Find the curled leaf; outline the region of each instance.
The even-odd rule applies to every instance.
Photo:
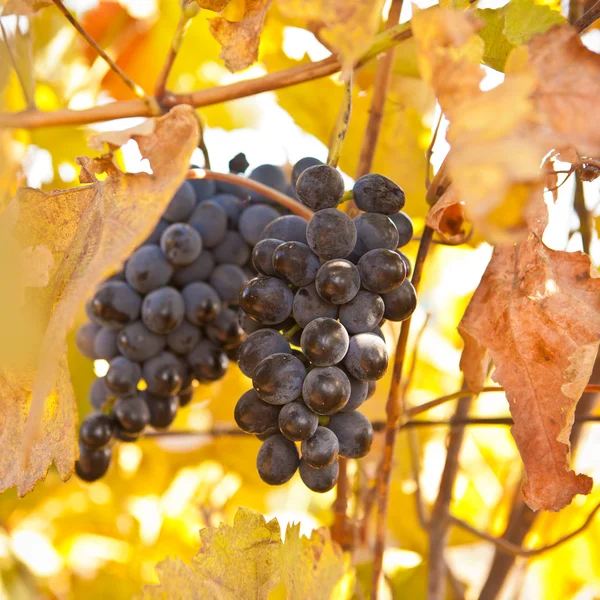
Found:
[[[430,210],[426,219],[426,224],[435,230],[447,240],[452,243],[459,244],[465,241],[467,234],[465,227],[466,220],[465,211],[465,203],[460,199],[452,186],[450,186]]]

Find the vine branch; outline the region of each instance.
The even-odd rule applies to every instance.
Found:
[[[352,72],[350,72],[344,87],[344,92],[340,109],[331,137],[327,164],[334,167],[337,167],[348,128],[352,110]]]

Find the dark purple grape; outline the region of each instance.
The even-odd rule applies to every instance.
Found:
[[[405,280],[406,274],[406,265],[399,253],[393,250],[385,249],[381,249],[372,250],[364,254],[358,262],[358,267],[363,287],[370,291],[378,294],[382,294],[394,290]]]
[[[290,315],[292,311],[294,295],[284,282],[278,279],[270,277],[257,277],[247,282],[240,291],[240,306],[248,315],[261,323],[268,325],[280,323]]]
[[[298,468],[300,461],[297,448],[294,443],[288,440],[282,435],[273,435],[264,441],[258,453],[257,460],[257,468],[259,475],[263,481],[270,485],[281,485],[290,480]]]
[[[296,162],[292,169],[291,176],[291,184],[295,190],[297,181],[300,175],[307,169],[314,166],[324,164],[319,160],[312,157],[305,157]]]
[[[141,321],[137,321],[120,330],[117,340],[117,345],[122,355],[134,361],[143,362],[154,356],[164,349],[166,345],[166,338],[151,332]]]
[[[188,221],[191,226],[199,233],[202,240],[203,247],[212,248],[218,244],[225,236],[227,231],[228,219],[226,211],[217,203],[211,200],[207,200],[199,203],[194,210]]]
[[[308,465],[316,469],[320,469],[326,467],[336,460],[339,452],[339,444],[336,436],[331,430],[325,427],[319,426],[313,436],[303,441],[301,447],[302,460]]]
[[[228,263],[235,264],[241,267],[247,263],[251,255],[250,248],[241,235],[236,231],[228,231],[223,240],[212,249],[213,256],[217,264],[223,264]]]
[[[101,413],[94,413],[87,416],[80,426],[79,433],[79,439],[82,446],[89,450],[95,450],[103,447],[109,444],[112,438],[114,430],[114,422],[109,416]]]
[[[122,428],[117,421],[117,425],[115,429],[115,439],[121,442],[129,443],[133,443],[138,441],[141,437],[140,433],[128,433]]]
[[[303,399],[307,406],[315,413],[321,415],[331,415],[341,410],[347,403],[350,397],[351,391],[350,381],[344,372],[340,369],[336,367],[323,367],[312,369],[305,378],[303,385]]]
[[[187,359],[194,373],[200,381],[215,381],[223,377],[227,370],[229,364],[229,360],[226,354],[209,340],[201,340],[191,353],[187,354]]]
[[[150,414],[149,424],[156,429],[165,429],[169,427],[175,419],[179,405],[177,396],[168,396],[166,397],[153,394],[147,390],[142,393]]]
[[[79,327],[76,334],[75,339],[76,346],[83,356],[92,360],[97,359],[94,349],[94,342],[96,335],[100,329],[98,325],[88,322]]]
[[[261,235],[261,240],[270,238],[275,239],[279,239],[283,241],[296,241],[307,244],[307,221],[301,217],[296,215],[286,215],[277,218],[268,224],[263,231]]]
[[[370,213],[381,213],[386,215],[390,215],[398,212],[404,207],[405,201],[405,195],[403,190],[396,184],[385,176],[378,174],[371,173],[363,176],[356,181],[353,188],[353,195],[356,206],[361,210]]]
[[[372,333],[361,333],[351,337],[347,353],[344,359],[344,365],[350,375],[362,381],[377,380],[381,378],[386,372],[388,365],[388,356],[385,342],[381,340],[378,336]]]
[[[163,219],[172,223],[187,220],[194,209],[197,201],[196,194],[190,181],[184,181],[182,185],[175,194],[163,215]]]
[[[390,218],[383,214],[371,213],[363,213],[354,218],[357,235],[356,245],[354,249],[354,254],[361,256],[372,250],[380,248],[386,248],[392,250],[397,248],[399,236],[396,227]]]
[[[382,320],[385,308],[384,302],[380,296],[368,291],[360,290],[350,301],[340,307],[339,319],[342,324],[350,334],[365,333],[373,330]]]
[[[366,456],[369,452],[373,438],[373,428],[369,420],[359,412],[354,411],[347,413],[339,413],[331,416],[327,427],[332,430],[338,439],[339,445],[339,455],[348,458],[360,458]]]
[[[286,354],[291,354],[291,348],[289,343],[284,336],[272,329],[263,329],[254,332],[245,339],[240,346],[238,356],[238,365],[241,371],[247,376],[252,378],[259,363],[270,355],[283,353]]]
[[[306,373],[306,368],[300,360],[291,354],[285,353],[277,353],[269,356],[261,361],[255,369],[253,379],[253,386],[262,400],[271,404],[280,405],[294,401],[302,396],[302,386]]]
[[[339,461],[335,460],[327,466],[322,468],[316,469],[309,465],[302,459],[299,468],[300,476],[306,487],[315,492],[320,493],[324,493],[330,491],[336,485],[339,475]]]
[[[180,292],[172,287],[163,287],[152,291],[144,298],[142,309],[142,319],[147,328],[157,334],[166,335],[177,329],[182,323],[186,313],[184,301]]]
[[[138,384],[142,375],[141,367],[135,362],[123,356],[117,356],[110,361],[108,370],[105,378],[106,386],[115,394],[121,396],[128,396],[136,393]]]
[[[399,212],[388,217],[395,223],[399,235],[398,247],[402,247],[408,244],[412,239],[414,232],[413,223],[409,216],[403,212]]]
[[[120,332],[103,327],[97,332],[94,342],[94,349],[95,357],[98,359],[110,360],[119,354],[117,343],[117,340]]]
[[[406,275],[407,279],[411,275],[412,271],[412,267],[410,262],[408,258],[405,254],[400,251],[397,251],[397,253],[400,257],[404,263],[406,267]]]
[[[167,336],[167,344],[170,350],[176,354],[183,355],[190,353],[201,339],[201,334],[200,329],[185,319],[178,328]]]
[[[237,312],[228,308],[223,308],[219,313],[216,318],[205,326],[205,331],[208,338],[214,343],[227,350],[237,348],[247,335],[239,324],[238,319]]]
[[[188,405],[192,401],[194,394],[194,389],[191,385],[183,389],[178,393],[179,407],[182,408]]]
[[[91,406],[97,410],[101,410],[108,401],[110,397],[110,392],[106,385],[105,378],[103,377],[97,377],[92,383],[89,390],[89,399]]]
[[[275,428],[278,430],[278,419],[281,407],[267,403],[260,399],[256,391],[252,389],[244,393],[238,401],[235,407],[234,414],[234,418],[239,428],[246,433],[253,434],[263,434]]]
[[[316,286],[312,283],[308,285],[300,288],[296,293],[294,297],[293,308],[293,316],[297,324],[301,327],[305,327],[312,321],[321,317],[328,317],[334,319],[338,319],[339,306],[326,301],[320,297],[316,290]]]
[[[210,277],[209,281],[210,285],[214,288],[223,302],[227,304],[234,305],[238,305],[240,291],[244,285],[248,281],[248,277],[238,265],[228,264],[223,264],[215,267]]]
[[[406,279],[401,285],[392,291],[382,295],[385,306],[385,318],[391,321],[404,321],[412,315],[417,305],[417,295],[415,290],[410,281]]]
[[[192,263],[184,267],[177,269],[173,275],[171,280],[173,284],[182,287],[191,283],[208,280],[216,264],[212,252],[207,250],[203,250],[197,259]]]
[[[217,203],[224,209],[228,217],[228,224],[230,228],[237,228],[239,217],[243,209],[243,204],[239,197],[232,194],[218,194],[211,198],[211,200]]]
[[[274,435],[280,435],[281,433],[278,426],[277,427],[269,428],[265,433],[261,434],[256,434],[255,436],[258,440],[263,441],[267,440],[268,438],[273,436]]]
[[[374,391],[375,382],[360,381],[346,372],[351,388],[350,396],[346,405],[341,410],[341,412],[349,412],[358,408],[368,399],[370,385],[372,384]]]
[[[267,238],[259,241],[255,246],[252,252],[252,262],[257,271],[263,275],[272,276],[278,276],[273,266],[273,253],[277,247],[284,243],[282,240]]]
[[[261,239],[261,234],[267,225],[279,217],[279,213],[272,207],[265,204],[254,204],[245,209],[241,214],[238,223],[238,228],[240,233],[247,243],[253,246]]]
[[[202,202],[211,198],[217,193],[217,188],[219,183],[214,180],[204,178],[202,179],[192,179],[188,180],[188,181],[194,190],[197,200],[197,202]]]
[[[368,400],[369,399],[375,394],[377,385],[375,381],[369,381],[367,382],[368,386],[368,390],[366,399]]]
[[[128,283],[139,292],[144,294],[161,287],[168,283],[173,273],[173,267],[166,259],[160,247],[155,244],[147,244],[137,248],[128,260],[125,269],[125,275]]]
[[[314,281],[320,266],[319,258],[313,253],[308,246],[299,242],[284,242],[276,248],[273,254],[272,263],[274,268],[278,275],[295,286],[300,287],[308,285]]]
[[[281,433],[288,439],[292,441],[299,441],[306,440],[314,434],[318,426],[319,420],[317,415],[313,412],[301,401],[297,401],[284,405],[280,412],[278,422]]]
[[[342,177],[335,167],[327,165],[315,165],[304,170],[297,179],[296,188],[296,194],[299,200],[314,211],[318,211],[336,207],[341,200],[344,193],[344,182]]]
[[[185,316],[191,322],[197,325],[201,325],[214,319],[220,311],[222,307],[221,300],[213,287],[207,283],[201,282],[187,284],[182,290],[181,295],[183,299],[185,310]]]
[[[332,366],[340,362],[346,354],[349,344],[349,336],[342,324],[335,320],[330,318],[318,318],[307,325],[302,332],[301,341],[301,345],[302,351],[312,364],[318,366]]]
[[[255,168],[249,175],[249,179],[256,181],[284,193],[288,183],[284,171],[279,166],[268,164],[263,164]],[[254,202],[269,202],[270,200],[261,193],[253,190],[249,190],[250,199]]]
[[[306,233],[309,247],[316,255],[325,260],[337,258],[343,258],[349,255],[355,247],[357,240],[357,232],[354,222],[345,213],[333,208],[318,211],[309,221]]]
[[[162,352],[143,364],[143,377],[146,382],[148,391],[152,393],[163,397],[167,397],[176,395],[182,386],[184,375],[181,361],[173,354],[169,352]]]
[[[141,247],[145,245],[158,245],[160,242],[160,238],[165,229],[169,226],[169,222],[161,218],[153,231],[144,242],[139,246]]]
[[[138,318],[140,313],[142,301],[138,293],[126,283],[121,281],[110,281],[100,286],[91,301],[90,309],[96,323],[108,328],[117,330]]]
[[[162,252],[169,263],[177,267],[190,265],[199,257],[202,251],[202,240],[200,234],[191,226],[186,223],[174,223],[167,228],[162,235],[160,244]]]
[[[130,434],[138,434],[143,431],[145,427],[149,424],[150,416],[149,410],[142,396],[137,394],[136,396],[118,399],[113,408],[113,413],[118,421],[122,430]]]
[[[325,300],[338,305],[347,303],[355,297],[359,290],[361,282],[359,272],[356,266],[349,261],[344,259],[334,259],[326,262],[322,265],[317,274],[315,282],[316,289],[319,295]]]
[[[80,454],[79,458],[75,464],[75,470],[78,477],[84,481],[88,482],[92,482],[97,480],[105,474],[109,467],[112,454],[111,448],[107,447],[95,450],[89,450],[84,447],[80,446]]]

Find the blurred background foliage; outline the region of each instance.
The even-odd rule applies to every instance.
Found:
[[[74,477],[64,485],[54,471],[21,501],[13,489],[0,496],[0,598],[126,598],[137,595],[144,584],[157,582],[153,566],[167,555],[188,559],[198,551],[200,528],[231,520],[240,505],[279,519],[281,525],[298,520],[306,533],[317,525],[331,525],[334,491],[320,496],[307,491],[296,475],[289,484],[273,490],[261,482],[254,467],[259,441],[249,437],[198,435],[155,439],[120,445],[110,473],[101,481],[87,486]],[[308,154],[325,159],[328,140],[344,91],[337,75],[258,96],[228,102],[200,110],[213,169],[222,170],[237,152],[245,152],[252,166],[267,162],[288,165]],[[130,99],[132,94],[80,38],[59,12],[50,6],[33,19],[8,17],[3,19],[20,68],[34,92],[39,109],[84,108],[115,99]],[[460,389],[459,361],[461,344],[455,328],[492,252],[488,245],[473,243],[459,248],[436,247],[426,268],[411,344],[430,314],[421,340],[408,400],[413,405]],[[387,175],[404,187],[418,236],[427,208],[424,197],[427,166],[425,155],[439,114],[431,91],[419,76],[414,41],[408,40],[397,48],[391,87],[373,170]],[[147,92],[152,92],[179,18],[180,8],[174,0],[73,0],[67,3],[90,33]],[[168,82],[172,92],[187,92],[252,77],[329,55],[304,23],[286,20],[273,4],[262,36],[258,63],[233,76],[218,58],[220,47],[207,30],[210,13],[203,11],[192,21]],[[453,514],[495,534],[503,532],[521,474],[519,457],[507,427],[468,428],[455,490]],[[136,120],[85,127],[58,127],[0,132],[0,196],[3,204],[17,184],[25,183],[48,190],[79,185],[75,157],[91,153],[86,143],[93,132],[131,126]],[[418,523],[406,433],[401,434],[397,445],[389,517],[389,547],[384,558],[388,598],[423,598],[427,579],[427,537]],[[600,524],[598,519],[584,534],[558,550],[517,566],[507,598],[520,588],[522,599],[600,598]],[[251,382],[234,366],[221,382],[196,388],[195,403],[180,413],[173,429],[209,430],[214,426],[233,425],[233,406]],[[447,559],[458,577],[468,583],[474,596],[483,583],[492,558],[493,546],[454,528]],[[368,113],[376,65],[373,61],[355,74],[353,116],[339,167],[351,178],[355,172]],[[589,497],[579,497],[562,513],[543,515],[526,541],[530,545],[543,545],[578,526],[600,498],[597,488]],[[426,502],[434,501],[445,456],[446,427],[419,428],[422,493]],[[26,108],[18,82],[0,43],[0,109],[13,111]],[[79,355],[70,339],[70,367],[82,417],[90,410],[86,394],[94,375],[94,365]],[[588,425],[576,458],[577,469],[599,477],[598,432]],[[350,466],[357,491],[364,491],[373,483],[383,442],[379,434],[369,457]],[[362,598],[368,598],[371,568],[368,546],[359,544],[354,555]],[[484,394],[477,400],[474,415],[508,416],[503,394]],[[384,420],[390,372],[363,410],[371,420]],[[559,222],[569,214],[573,188],[566,184],[551,217]],[[357,519],[365,519],[366,540],[372,532],[371,513],[362,502],[350,508]],[[128,147],[120,158],[129,170],[140,169],[134,147]],[[449,418],[453,411],[452,402],[429,413],[431,418]],[[446,149],[442,130],[432,162],[438,165]],[[231,1],[227,18],[239,19],[243,1]],[[498,82],[502,75],[488,68],[488,83]],[[566,240],[555,234],[554,247],[564,247]],[[401,20],[410,18],[411,5],[407,2]],[[415,241],[406,250],[414,262]],[[388,324],[389,340],[399,332]],[[577,248],[576,235],[568,249]]]

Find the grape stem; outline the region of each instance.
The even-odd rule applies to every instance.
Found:
[[[297,215],[309,220],[314,213],[307,207],[296,200],[270,187],[251,179],[230,173],[221,173],[205,169],[190,169],[187,175],[187,179],[208,179],[232,183],[258,192],[262,194]]]
[[[331,135],[328,159],[327,164],[333,167],[337,167],[340,158],[343,145],[347,132],[351,116],[352,108],[352,72],[350,72],[344,87],[344,92],[340,109],[334,128]]]
[[[296,324],[283,334],[284,337],[289,341],[301,328],[298,324]]]
[[[353,195],[353,190],[347,190],[349,191],[345,191],[342,197],[337,206],[338,206],[343,203],[353,200],[354,196]]]

